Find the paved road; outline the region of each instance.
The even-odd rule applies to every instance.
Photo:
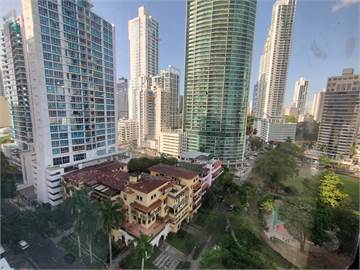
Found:
[[[178,266],[180,262],[186,260],[186,256],[180,251],[170,245],[166,243],[164,243],[164,249],[160,254],[154,261],[153,264],[159,269],[170,270],[174,270]]]

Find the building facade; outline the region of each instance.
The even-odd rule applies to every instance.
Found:
[[[13,137],[20,150],[31,151],[33,142],[33,132],[31,110],[32,97],[29,86],[28,69],[27,59],[25,49],[25,38],[23,17],[14,14],[3,18],[2,43],[3,54],[2,69],[3,73],[4,93],[8,102],[10,111]]]
[[[139,131],[137,122],[133,120],[125,119],[120,119],[118,123],[118,128],[119,144],[122,145],[130,144],[137,145],[138,137],[138,131]]]
[[[126,78],[122,77],[123,78],[119,78],[116,83],[116,89],[118,93],[118,119],[122,119],[123,118],[127,119],[129,114],[128,111],[128,82]]]
[[[321,122],[321,118],[323,109],[325,92],[325,88],[323,91],[318,92],[314,95],[311,112],[311,115],[313,115],[314,120],[318,122]]]
[[[138,16],[128,22],[128,29],[130,45],[130,71],[129,94],[129,119],[139,121],[140,101],[140,94],[142,82],[142,77],[146,77],[158,74],[158,47],[159,35],[158,31],[159,25],[155,18],[148,14],[145,8],[141,6],[138,11]]]
[[[296,129],[297,124],[295,123],[286,123],[283,119],[279,118],[270,118],[268,119],[261,119],[260,123],[261,123],[260,127],[258,128],[259,132],[261,135],[261,139],[265,141],[266,142],[284,142],[289,139],[294,142],[295,141]]]
[[[115,31],[114,26],[97,15],[92,10],[92,5],[90,1],[69,1],[51,0],[33,1],[23,0],[24,23],[29,71],[29,82],[34,105],[33,109],[34,155],[33,160],[34,186],[38,199],[42,202],[56,205],[62,202],[62,194],[61,175],[67,172],[81,167],[88,163],[97,163],[112,159],[118,155],[117,148],[117,94],[115,90]]]
[[[180,157],[181,153],[187,151],[187,140],[186,133],[181,130],[182,129],[178,129],[176,130],[163,130],[160,134],[159,151],[161,154],[165,154],[173,157],[178,158]]]
[[[358,135],[360,120],[360,74],[354,74],[354,70],[350,68],[344,69],[342,75],[328,78],[326,90],[324,97],[324,102],[320,124],[319,133],[317,143],[319,149],[334,158],[349,157],[351,153],[351,149],[356,143],[356,139]]]
[[[293,104],[294,106],[297,110],[297,114],[298,116],[303,115],[305,114],[306,104],[308,89],[309,82],[303,78],[301,77],[300,79],[295,82],[294,93],[293,100]]]
[[[184,108],[183,119],[183,129],[187,132],[188,140],[188,146],[190,150],[202,150],[213,154],[223,160],[227,165],[237,165],[242,160],[245,148],[246,118],[253,42],[256,12],[256,1],[217,1],[189,0],[187,6],[186,48]]]
[[[178,106],[179,98],[179,71],[176,67],[169,66],[168,68],[160,71],[159,79],[155,87],[156,95],[156,136],[158,140],[161,131],[168,129],[174,129],[178,128],[178,121],[179,111]]]
[[[285,92],[288,69],[288,65],[291,47],[291,41],[294,22],[295,12],[296,0],[276,0],[272,10],[272,20],[268,35],[260,61],[260,66],[257,84],[257,95],[256,118],[263,118],[282,117],[283,102]]]

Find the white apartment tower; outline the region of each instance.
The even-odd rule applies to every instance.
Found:
[[[256,118],[266,118],[281,117],[288,70],[288,65],[291,47],[291,43],[295,12],[296,0],[276,0],[272,10],[272,20],[267,39],[265,44],[263,53],[260,59],[260,69],[257,84],[256,107]]]
[[[129,94],[129,119],[135,120],[139,122],[140,98],[141,85],[142,78],[158,74],[158,23],[155,18],[149,15],[144,6],[138,8],[138,16],[128,22],[128,30],[130,45],[130,71]]]
[[[179,94],[179,71],[176,67],[169,66],[168,68],[160,71],[160,76],[159,74],[156,87],[156,139],[159,140],[160,135],[161,131],[172,129],[177,129],[179,124],[179,110],[178,106]]]
[[[311,115],[313,115],[314,120],[318,122],[322,121],[321,120],[323,105],[324,105],[325,89],[323,89],[323,90],[314,94],[312,106],[311,113]]]
[[[116,83],[116,88],[118,95],[118,119],[126,118],[127,120],[128,116],[128,81],[126,78],[122,77],[123,78],[119,78]]]
[[[167,68],[160,71],[160,75],[145,77],[142,78],[142,84],[140,94],[139,126],[139,146],[143,146],[152,145],[158,148],[161,131],[174,129],[178,128],[179,120],[178,105],[179,83],[179,70],[174,67],[170,66]],[[145,143],[146,140],[153,140],[153,144]]]
[[[24,24],[28,60],[29,64],[29,84],[34,106],[32,108],[33,117],[34,147],[33,167],[34,171],[34,186],[38,199],[42,202],[56,205],[62,202],[62,191],[61,176],[69,171],[114,158],[118,155],[117,148],[117,93],[115,89],[115,30],[113,25],[92,12],[92,3],[88,0],[79,1],[57,0],[23,0]]]
[[[27,60],[24,27],[24,21],[22,16],[16,16],[14,11],[14,14],[3,17],[3,27],[1,32],[2,60],[2,67],[3,77],[0,81],[4,86],[2,93],[0,93],[0,118],[4,120],[7,119],[9,109],[11,118],[11,122],[14,144],[19,160],[19,166],[21,166],[23,182],[17,186],[19,189],[33,185],[32,161],[33,149],[32,98],[30,92],[28,72],[28,64]],[[5,101],[4,95],[7,99],[8,107]]]
[[[306,101],[307,97],[308,89],[309,82],[303,78],[301,77],[300,79],[295,82],[294,92],[293,101],[293,105],[297,110],[297,114],[298,116],[306,114],[305,113],[306,105]]]

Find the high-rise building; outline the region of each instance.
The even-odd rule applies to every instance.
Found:
[[[138,131],[139,131],[137,122],[133,120],[125,119],[120,119],[118,123],[118,128],[119,144],[122,145],[128,144],[132,144],[136,145],[138,140]]]
[[[303,78],[301,77],[300,79],[295,82],[294,94],[293,99],[293,104],[294,106],[297,110],[297,114],[298,116],[306,114],[305,113],[306,101],[307,97],[308,87],[309,82]]]
[[[3,91],[4,96],[0,96],[0,127],[7,126],[11,126],[14,140],[14,144],[8,145],[16,154],[17,164],[22,172],[22,181],[18,183],[17,188],[20,189],[33,185],[34,180],[32,167],[33,151],[33,143],[32,98],[28,75],[28,64],[27,60],[23,17],[14,14],[3,17],[3,25],[1,41],[2,49],[2,62],[3,82],[4,86]]]
[[[129,95],[129,119],[139,121],[140,101],[140,94],[142,82],[142,78],[158,74],[158,23],[155,18],[149,15],[145,8],[142,5],[138,10],[138,16],[128,22],[128,27],[130,46],[130,72]]]
[[[5,96],[4,86],[3,79],[3,74],[1,64],[0,65],[0,96]]]
[[[178,128],[178,117],[179,115],[178,110],[179,82],[179,70],[176,68],[171,66],[166,69],[160,71],[157,82],[155,86],[156,100],[156,139],[159,139],[160,133],[161,131],[170,129],[174,129]]]
[[[16,143],[21,150],[29,150],[32,148],[33,138],[33,132],[31,112],[31,101],[32,97],[30,94],[27,62],[25,50],[24,35],[24,24],[23,17],[14,14],[3,18],[2,42],[3,54],[2,68],[3,74],[4,90],[9,106],[12,125],[13,137]]]
[[[256,118],[262,118],[281,117],[287,77],[289,60],[291,45],[291,41],[295,12],[296,0],[276,0],[272,10],[272,20],[268,35],[260,61],[260,67],[257,90],[257,107]]]
[[[256,0],[232,1],[228,0],[222,1],[189,0],[187,6],[186,49],[185,86],[184,101],[183,128],[187,133],[189,150],[198,150],[210,153],[221,159],[228,165],[236,165],[242,160],[245,147],[246,119],[252,52],[256,12]]]
[[[143,77],[140,94],[139,123],[139,146],[144,147],[149,147],[158,149],[160,134],[162,130],[176,129],[178,126],[178,103],[179,81],[179,70],[171,66],[166,69],[160,71],[160,75],[145,77]],[[151,144],[145,142],[150,140],[154,142],[149,143]]]
[[[119,78],[116,83],[116,89],[118,93],[118,119],[125,118],[127,119],[128,117],[128,83],[127,79],[122,77],[123,78]]]
[[[321,91],[316,93],[313,98],[312,108],[311,111],[311,115],[313,115],[314,120],[318,122],[320,122],[323,108],[325,92],[325,89]]]
[[[295,14],[296,0],[276,0],[273,6],[271,23],[268,35],[260,61],[258,80],[256,84],[256,99],[255,126],[256,130],[258,131],[256,135],[266,140],[268,132],[263,127],[270,127],[275,124],[274,129],[280,129],[279,132],[272,132],[279,135],[281,130],[293,130],[292,128],[282,127],[280,125],[288,125],[282,119],[283,106],[287,77],[293,27]],[[273,136],[274,141],[283,141],[282,137],[278,140]],[[262,134],[263,130],[266,133]]]
[[[152,81],[157,77],[149,77],[147,78],[143,78],[142,88],[140,92],[139,113],[139,119],[138,123],[139,127],[139,135],[138,146],[142,147],[146,147],[145,141],[149,140],[156,140],[156,115],[155,106],[156,108],[155,102],[156,94],[154,90],[153,92],[152,85]]]
[[[34,185],[37,196],[40,201],[56,205],[62,201],[62,192],[61,175],[71,170],[117,157],[117,112],[116,108],[117,96],[115,89],[115,30],[113,25],[92,12],[92,5],[89,0],[77,1],[45,0],[23,0],[24,24],[29,72],[29,83],[34,106],[32,110],[33,115],[34,147],[35,154],[33,159],[34,177]]]
[[[360,74],[354,74],[354,70],[350,68],[344,69],[342,75],[328,78],[321,118],[317,144],[319,149],[326,153],[331,157],[338,158],[342,156],[347,158],[350,154],[351,147],[356,143],[357,133],[359,131],[360,119]]]

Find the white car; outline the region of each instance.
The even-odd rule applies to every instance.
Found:
[[[25,249],[29,248],[30,245],[24,240],[22,240],[18,242],[19,247],[23,250],[27,250]]]

